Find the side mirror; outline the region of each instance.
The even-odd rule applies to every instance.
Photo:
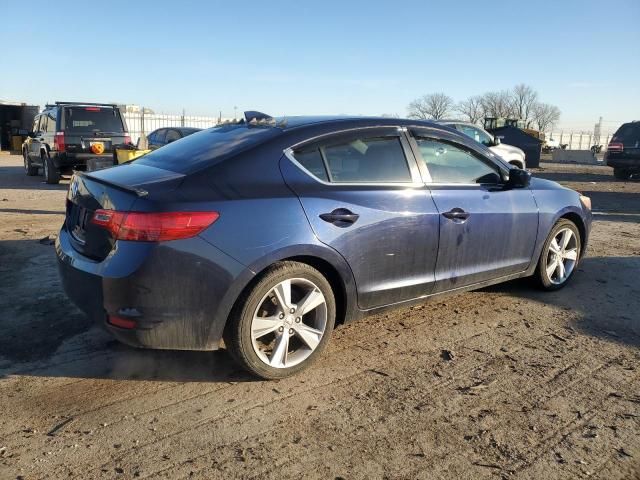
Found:
[[[529,186],[531,178],[531,173],[525,170],[517,168],[511,168],[509,171],[509,178],[505,185],[506,188],[524,188]]]
[[[495,138],[494,136],[493,146],[497,146],[501,144],[501,142],[500,138],[496,136]]]

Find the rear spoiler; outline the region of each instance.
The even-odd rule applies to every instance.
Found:
[[[148,195],[148,191],[143,189],[124,185],[109,181],[104,180],[100,178],[92,176],[90,173],[84,172],[77,172],[74,174],[83,177],[88,177],[92,181],[129,193],[134,193],[139,197],[143,197]]]

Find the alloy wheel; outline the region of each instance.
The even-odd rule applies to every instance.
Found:
[[[554,285],[559,285],[565,282],[571,274],[577,263],[578,257],[578,241],[574,232],[568,228],[563,228],[556,233],[549,245],[545,269],[549,279]]]
[[[254,351],[263,363],[275,368],[289,368],[306,360],[317,348],[325,333],[327,321],[327,306],[325,297],[319,287],[309,280],[301,278],[293,278],[282,281],[276,285],[263,297],[254,313],[251,325],[251,335]]]

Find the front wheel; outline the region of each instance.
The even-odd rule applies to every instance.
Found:
[[[562,219],[556,223],[543,247],[535,274],[539,284],[544,290],[556,290],[565,286],[572,276],[579,262],[581,250],[581,241],[579,231],[574,223],[566,219]]]
[[[312,364],[321,354],[328,342],[335,323],[335,300],[330,284],[320,272],[307,264],[289,261],[279,263],[270,268],[254,286],[240,298],[230,317],[224,335],[225,345],[236,361],[253,374],[265,379],[279,379],[295,374]]]

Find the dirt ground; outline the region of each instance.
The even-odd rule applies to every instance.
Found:
[[[615,182],[609,168],[545,165],[534,174],[560,182],[591,196],[596,215],[588,254],[567,289],[549,294],[534,290],[522,280],[376,316],[337,329],[323,360],[299,376],[276,382],[255,381],[236,368],[224,352],[176,352],[135,350],[120,344],[86,320],[65,298],[57,274],[53,248],[45,238],[55,235],[61,223],[67,185],[46,186],[40,177],[25,177],[20,157],[0,155],[0,478],[345,478],[466,478],[623,479],[640,477],[640,182]]]

